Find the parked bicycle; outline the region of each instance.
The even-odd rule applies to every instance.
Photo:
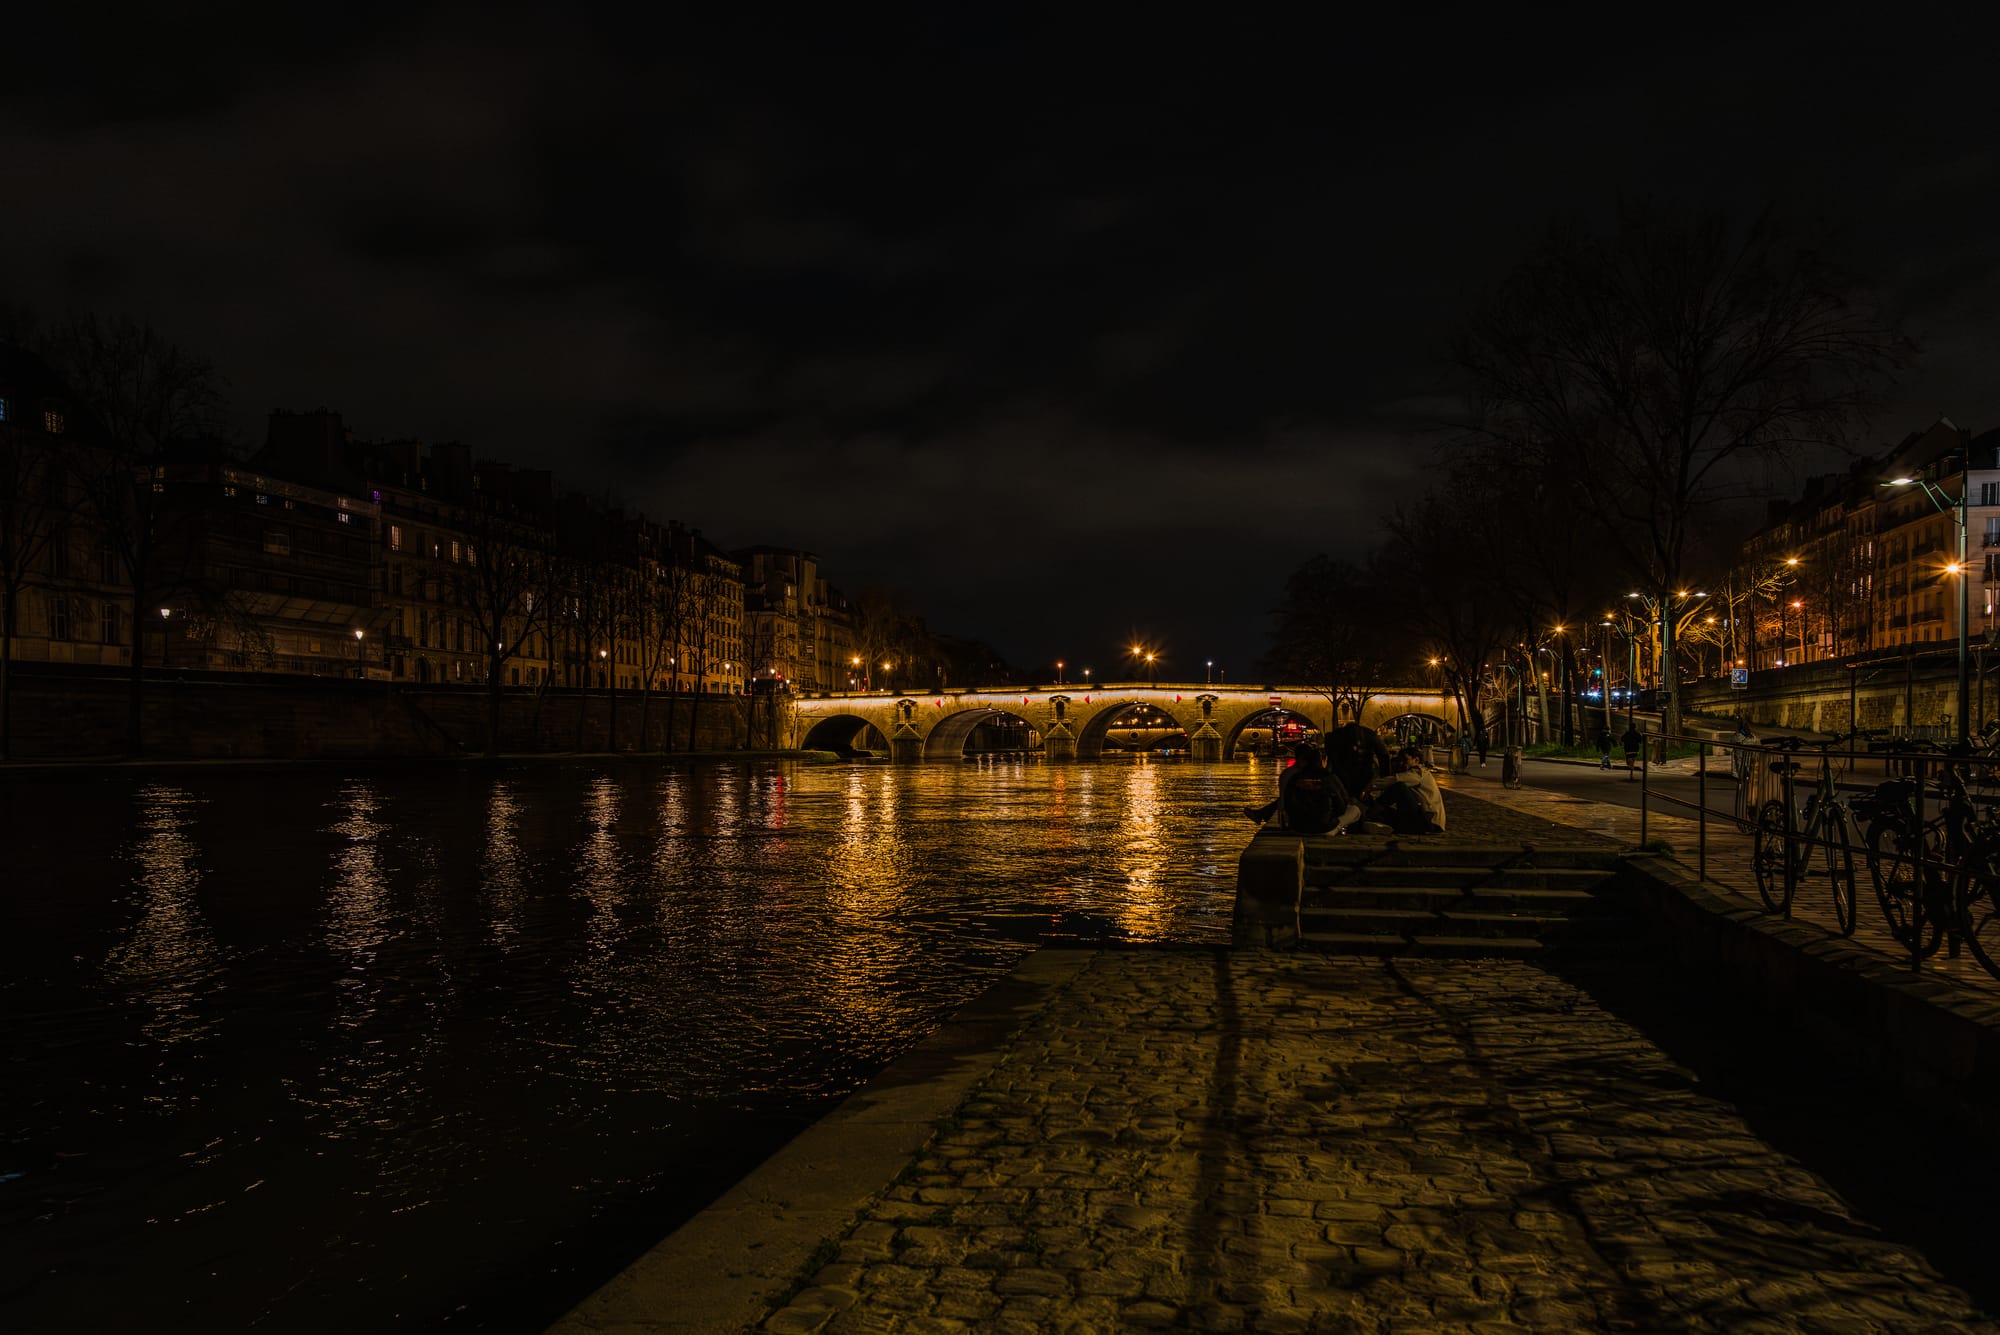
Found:
[[[1853,823],[1836,787],[1830,752],[1843,738],[1814,744],[1789,736],[1773,740],[1768,746],[1791,754],[1769,762],[1773,774],[1795,776],[1803,768],[1795,756],[1799,749],[1808,745],[1819,751],[1819,776],[1802,803],[1771,798],[1758,810],[1753,837],[1753,869],[1761,900],[1770,912],[1788,915],[1798,884],[1810,876],[1827,880],[1840,934],[1852,935],[1857,921],[1851,827]],[[1788,798],[1795,798],[1795,791],[1788,781]]]
[[[1876,892],[1892,935],[1918,961],[1935,953],[1943,941],[1964,942],[1984,969],[2000,978],[2000,824],[1981,814],[1967,786],[1964,767],[1979,760],[1975,753],[1955,748],[1952,754],[1939,756],[1933,783],[1938,795],[1938,814],[1925,818],[1923,786],[1916,777],[1890,778],[1856,808],[1868,811],[1867,857]],[[1898,749],[1916,754],[1931,748],[1908,744]]]

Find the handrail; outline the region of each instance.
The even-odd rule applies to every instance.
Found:
[[[1785,915],[1789,917],[1802,843],[1829,848],[1835,841],[1809,830],[1800,813],[1799,786],[1815,792],[1820,782],[1818,769],[1783,762],[1807,752],[1843,763],[1827,775],[1855,824],[1855,835],[1902,811],[1920,830],[1905,852],[1864,846],[1871,880],[1881,867],[1910,868],[1911,916],[1907,934],[1911,968],[1918,968],[1944,932],[1955,958],[1962,938],[1958,894],[1966,893],[1965,876],[1981,874],[1968,859],[1976,839],[1991,838],[2000,825],[1992,810],[2000,801],[2000,793],[1963,772],[1971,768],[2000,771],[2000,750],[1856,731],[1822,739],[1791,734],[1755,739],[1747,744],[1705,736],[1656,733],[1648,740],[1695,745],[1699,762],[1695,801],[1652,788],[1649,765],[1640,767],[1641,842],[1647,838],[1647,815],[1653,802],[1692,811],[1697,821],[1697,876],[1707,881],[1708,816],[1713,814],[1754,831],[1759,812],[1775,799],[1784,805]],[[1726,812],[1709,805],[1706,779],[1710,752],[1754,750],[1757,759],[1748,767],[1741,810]],[[1921,831],[1953,819],[1959,813],[1943,847],[1933,847]],[[1914,789],[1883,790],[1893,780],[1914,785]],[[1939,924],[1926,939],[1922,929],[1927,918]]]

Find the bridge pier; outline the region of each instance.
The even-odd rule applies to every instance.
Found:
[[[1211,722],[1204,722],[1189,738],[1189,753],[1192,760],[1200,762],[1220,762],[1223,758],[1223,738]]]
[[[1058,721],[1043,735],[1043,754],[1045,759],[1051,761],[1073,761],[1076,757],[1076,739],[1073,731],[1066,722]]]

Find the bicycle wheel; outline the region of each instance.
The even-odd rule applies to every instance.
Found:
[[[1788,909],[1792,892],[1791,878],[1787,876],[1787,859],[1789,855],[1789,831],[1784,804],[1773,798],[1759,809],[1753,843],[1753,869],[1760,898],[1769,912],[1781,914]]]
[[[1989,833],[1977,839],[1968,854],[1964,877],[1960,885],[1957,906],[1959,929],[1979,964],[1991,975],[2000,978],[2000,835]]]
[[[1901,818],[1886,815],[1872,822],[1866,838],[1870,867],[1873,872],[1878,899],[1893,938],[1920,959],[1935,953],[1942,937],[1943,924],[1938,915],[1920,913],[1916,886],[1915,841]],[[1942,875],[1933,864],[1926,867],[1926,878],[1934,882]]]
[[[1823,808],[1810,828],[1808,855],[1811,866],[1829,882],[1838,929],[1843,936],[1852,936],[1857,922],[1856,890],[1851,841],[1846,813],[1836,805]]]

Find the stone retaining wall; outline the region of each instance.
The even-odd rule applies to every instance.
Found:
[[[487,699],[483,688],[326,679],[308,681],[168,678],[147,681],[143,751],[152,756],[198,758],[379,758],[483,751],[485,743]],[[121,676],[17,673],[13,685],[12,755],[19,760],[114,756],[124,750],[129,685]],[[508,690],[503,696],[501,749],[510,752],[662,750],[665,740],[668,699],[654,695],[641,737],[641,702],[636,693],[619,693],[615,704],[602,692]],[[674,749],[728,750],[751,744],[747,697],[712,695],[701,698],[692,747],[689,741],[690,696],[674,704]],[[768,746],[769,727],[759,727],[756,743]]]
[[[1779,1020],[1773,1035],[1796,1032],[1836,1060],[1857,1064],[1893,1082],[1970,1129],[1986,1134],[2000,1127],[2000,1001],[1955,982],[1918,971],[1816,927],[1772,918],[1703,886],[1691,870],[1665,857],[1633,856],[1622,877],[1653,942],[1687,969],[1691,986],[1706,974],[1719,974],[1757,1007]]]

